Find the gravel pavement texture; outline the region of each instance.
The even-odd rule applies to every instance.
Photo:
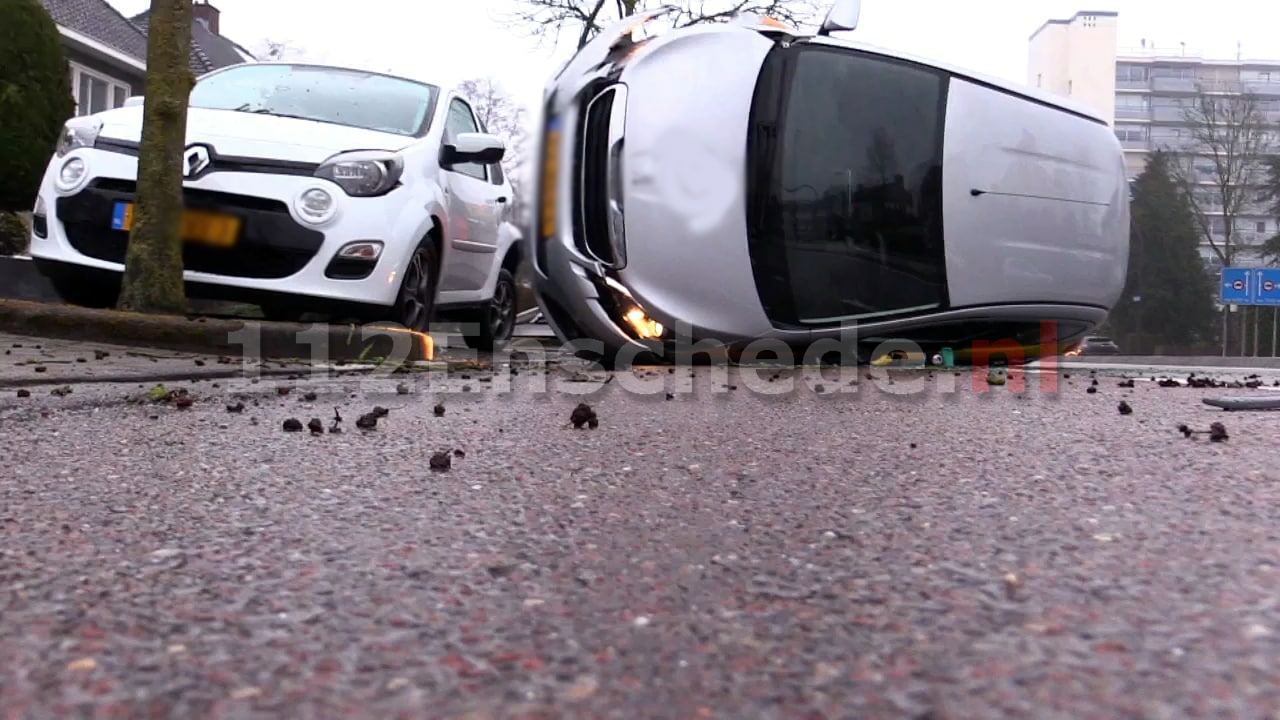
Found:
[[[140,401],[149,383],[3,390],[0,419],[10,450],[0,489],[0,718],[788,718],[1271,718],[1280,704],[1280,496],[1276,413],[1226,413],[1203,406],[1201,397],[1271,390],[1169,387],[1099,375],[1094,393],[1087,371],[991,386],[969,375],[898,372],[892,382],[853,367],[801,382],[801,371],[644,370],[605,376],[504,368],[387,378],[167,384],[163,402]],[[337,407],[342,433],[284,432],[285,420],[331,422]],[[569,415],[579,401],[590,403],[599,427],[572,428]],[[1201,431],[1224,422],[1228,441],[1179,433],[1179,423]]]

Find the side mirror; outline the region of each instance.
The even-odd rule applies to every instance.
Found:
[[[121,107],[127,107],[142,106],[144,103],[144,96],[139,95],[137,96],[132,96],[126,99]]]
[[[461,164],[474,163],[484,165],[491,165],[501,162],[505,154],[505,142],[499,137],[485,133],[459,133],[453,142],[444,144],[441,153],[441,165],[447,168]]]
[[[841,31],[851,31],[856,29],[860,15],[860,0],[835,0],[828,12],[818,33],[821,36],[827,36],[834,32]]]

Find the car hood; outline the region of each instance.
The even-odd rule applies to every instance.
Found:
[[[410,144],[414,139],[394,134],[315,121],[235,111],[189,108],[187,122],[187,143],[206,143],[220,155],[320,163],[335,153],[352,150],[380,150],[397,151]],[[140,142],[143,115],[141,106],[131,106],[100,113],[97,117],[103,124],[100,137],[129,142]]]

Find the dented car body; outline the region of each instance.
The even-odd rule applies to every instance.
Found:
[[[1056,96],[819,32],[808,36],[767,21],[689,27],[638,39],[666,10],[657,10],[628,19],[604,31],[574,57],[546,87],[534,200],[539,219],[525,238],[542,313],[563,342],[576,342],[594,358],[674,359],[693,343],[739,347],[762,338],[797,349],[823,339],[856,339],[859,354],[887,339],[913,341],[923,349],[968,347],[977,341],[1015,343],[1030,357],[1073,342],[1104,321],[1123,289],[1128,256],[1129,190],[1122,149],[1106,122],[1090,110]],[[851,29],[857,2],[838,2],[824,29]]]

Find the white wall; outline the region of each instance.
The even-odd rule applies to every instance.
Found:
[[[1087,105],[1102,115],[1109,124],[1114,124],[1115,104],[1115,70],[1117,46],[1117,17],[1105,15],[1078,15],[1065,22],[1055,21],[1047,24],[1031,39],[1029,46],[1028,83],[1054,93],[1070,97]]]

